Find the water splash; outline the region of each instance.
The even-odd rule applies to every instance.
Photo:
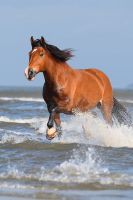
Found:
[[[20,166],[12,165],[8,165],[5,170],[5,171],[0,173],[0,180],[4,181],[9,180],[14,180],[19,181],[19,186],[24,181],[28,183],[28,184],[33,181],[34,181],[34,185],[32,185],[33,190],[36,186],[37,188],[40,183],[43,189],[43,182],[47,183],[51,182],[56,185],[56,188],[60,187],[60,183],[71,185],[85,184],[89,187],[93,185],[93,188],[114,188],[117,186],[118,188],[125,187],[133,187],[133,176],[129,173],[118,173],[110,171],[109,167],[107,167],[103,160],[96,149],[93,147],[86,148],[82,146],[78,146],[78,148],[74,149],[72,154],[69,160],[66,160],[53,168],[52,167],[48,168],[43,167],[43,166],[35,172],[34,170],[28,171],[30,170],[23,169],[21,165]],[[17,182],[14,183],[17,184]],[[2,182],[1,185],[2,187]],[[24,189],[26,188],[21,188]]]
[[[62,138],[59,141],[58,137],[51,141],[53,143],[83,143],[87,144],[103,146],[108,147],[128,147],[132,148],[133,146],[133,128],[125,125],[115,125],[111,127],[108,125],[106,123],[102,118],[95,117],[91,114],[86,113],[82,114],[77,112],[76,116],[69,116],[69,120],[65,117],[62,122],[63,132]],[[37,135],[41,135],[42,138],[42,142],[44,142],[47,126],[47,117],[45,118],[40,118],[18,119],[11,119],[7,117],[1,116],[0,121],[5,122],[25,124],[29,124],[27,125],[32,128],[32,133],[30,134],[31,140],[36,140]],[[6,134],[5,136],[2,136],[6,138],[5,140],[3,137],[3,142],[8,140],[8,136],[9,138],[10,136],[9,141],[12,141],[11,136]],[[23,141],[23,136],[24,138],[24,142],[26,139],[25,134],[21,133],[21,138],[20,142]],[[14,144],[15,142],[15,135],[19,135],[14,133]],[[17,144],[18,142],[17,138],[16,136]],[[33,133],[33,129],[35,130]]]
[[[54,181],[69,183],[67,182],[76,183],[87,183],[94,182],[100,177],[104,174],[108,174],[109,172],[107,168],[105,167],[103,167],[103,162],[98,155],[94,148],[89,147],[88,149],[82,147],[78,147],[80,148],[74,150],[72,155],[70,159],[67,161],[65,161],[58,166],[56,166],[52,173],[48,173],[45,178],[47,178],[47,180],[50,180],[52,174],[55,178]],[[41,179],[42,181],[44,176],[42,176]]]
[[[70,183],[87,183],[94,182],[102,176],[109,173],[108,169],[102,166],[102,161],[94,149],[90,147],[87,149],[82,147],[78,147],[80,148],[73,150],[73,152],[71,158],[67,161],[62,162],[60,165],[55,166],[55,167],[50,169],[46,169],[43,167],[35,173],[31,171],[31,172],[21,169],[21,166],[13,166],[9,164],[4,172],[0,173],[0,179],[6,180],[7,179],[11,179],[22,180],[20,179],[29,180],[43,181],[45,182],[50,181],[55,182]]]
[[[60,142],[65,143],[85,143],[89,144],[102,146],[107,147],[128,147],[132,148],[133,146],[133,128],[125,125],[115,125],[111,127],[112,126],[107,125],[105,121],[103,119],[92,116],[94,115],[88,114],[79,114],[78,112],[78,115],[70,118],[72,119],[67,122],[62,122],[63,128],[63,136],[60,141]],[[58,142],[58,141],[57,137],[54,141],[54,142]]]
[[[91,115],[87,115],[87,116],[83,116],[86,118],[87,117],[86,122],[86,123],[83,122],[85,136],[89,141],[90,145],[91,144],[108,147],[128,147],[132,148],[133,146],[133,128],[125,125],[115,125],[111,127],[112,126],[107,125],[105,121],[99,118],[96,118]],[[82,117],[81,115],[81,119],[82,121]]]

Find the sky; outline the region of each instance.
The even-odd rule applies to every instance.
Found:
[[[36,38],[40,38],[42,36],[51,44],[55,45],[61,49],[70,48],[74,49],[74,56],[68,63],[74,68],[97,68],[105,72],[110,79],[114,88],[125,88],[133,82],[133,0],[21,0],[23,1],[15,0],[0,0],[0,46],[1,44],[0,53],[0,86],[6,85],[13,86],[42,86],[44,82],[42,74],[38,74],[34,81],[27,81],[24,75],[24,70],[28,64],[28,53],[31,49],[30,38],[32,35]]]

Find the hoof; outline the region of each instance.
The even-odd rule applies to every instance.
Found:
[[[53,126],[52,128],[46,130],[46,137],[48,140],[52,140],[57,134],[56,130]]]

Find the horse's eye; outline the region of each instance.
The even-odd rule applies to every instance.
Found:
[[[45,53],[40,53],[40,57],[42,57],[44,54]]]

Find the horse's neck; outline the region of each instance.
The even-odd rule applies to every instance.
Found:
[[[47,67],[45,71],[44,73],[43,71],[45,82],[49,84],[49,83],[56,84],[57,84],[58,80],[59,82],[59,77],[63,79],[63,78],[67,78],[66,77],[70,72],[73,69],[66,63],[53,63],[48,66]]]

